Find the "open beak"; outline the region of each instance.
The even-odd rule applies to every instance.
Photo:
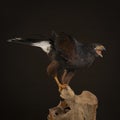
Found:
[[[96,53],[101,57],[103,57],[102,52],[103,51],[105,51],[106,50],[104,46],[102,45],[98,45],[95,49]]]

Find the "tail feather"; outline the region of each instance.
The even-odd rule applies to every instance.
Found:
[[[41,37],[37,39],[35,38],[29,38],[23,39],[25,38],[17,37],[12,39],[6,40],[9,42],[21,44],[33,46],[41,48],[42,50],[48,54],[51,50],[51,49],[55,49],[54,45],[55,47],[54,43],[57,36],[58,36],[55,31],[52,31],[51,35],[49,37],[45,36],[39,36]]]
[[[16,43],[28,43],[28,44],[39,42],[41,41],[41,39],[27,38],[24,39],[24,38],[20,38],[21,37],[13,38],[13,39],[9,39],[8,42],[16,42]],[[43,40],[43,39],[42,39]]]
[[[51,47],[50,41],[46,41],[42,40],[42,41],[39,39],[33,39],[29,38],[25,39],[21,38],[12,38],[14,39],[9,39],[8,42],[19,43],[21,44],[28,45],[41,48],[42,50],[48,54],[52,48]]]
[[[22,40],[22,38],[11,38],[13,39],[8,39],[7,42],[11,42],[18,41]]]

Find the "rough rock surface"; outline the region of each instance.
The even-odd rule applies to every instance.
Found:
[[[98,105],[98,101],[95,95],[88,91],[83,91],[80,95],[76,95],[72,89],[71,90],[70,86],[68,86],[60,92],[60,97],[64,99],[63,101],[59,101],[61,102],[55,107],[49,109],[49,111],[48,120],[96,120],[96,110]]]

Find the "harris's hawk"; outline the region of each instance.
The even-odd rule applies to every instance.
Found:
[[[57,34],[54,32],[52,32],[52,33],[46,40],[36,39],[27,38],[29,39],[17,38],[7,40],[10,42],[14,42],[26,44],[37,47],[41,48],[44,52],[46,52],[49,57],[51,61],[47,68],[47,71],[49,75],[53,76],[59,87],[59,91],[60,90],[68,85],[70,81],[73,77],[75,75],[75,71],[82,67],[89,66],[93,63],[96,57],[103,57],[102,52],[103,50],[104,52],[105,48],[102,44],[95,43],[89,44],[83,44],[79,42],[74,38],[72,36],[65,33],[64,32]],[[61,84],[60,81],[58,79],[58,76],[60,76]],[[60,71],[62,71],[62,75],[61,73]]]

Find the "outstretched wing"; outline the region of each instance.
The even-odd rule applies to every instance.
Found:
[[[76,47],[77,47],[76,44],[76,40],[69,35],[68,35],[64,33],[59,33],[61,34],[56,35],[55,41],[54,46],[55,44],[55,49],[59,52],[62,57],[67,60],[70,61],[76,56],[77,51],[75,50],[77,50]]]

